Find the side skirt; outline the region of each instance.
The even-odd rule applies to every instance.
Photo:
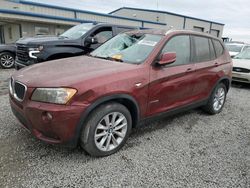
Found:
[[[164,112],[159,113],[155,115],[142,119],[140,121],[137,125],[136,127],[139,127],[145,125],[145,123],[148,123],[155,120],[160,119],[167,117],[169,117],[177,114],[183,112],[196,108],[206,105],[208,103],[208,99],[200,101],[190,104],[177,108]]]

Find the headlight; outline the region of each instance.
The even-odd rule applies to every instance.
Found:
[[[44,46],[40,45],[42,46],[40,46],[36,48],[29,48],[29,51],[42,51],[44,48]]]
[[[76,89],[68,88],[37,88],[32,95],[31,100],[35,101],[51,103],[60,104],[65,104],[74,96],[77,91]]]
[[[38,58],[34,55],[36,54],[38,54],[45,48],[43,46],[39,46],[38,48],[29,48],[29,57],[36,59]]]

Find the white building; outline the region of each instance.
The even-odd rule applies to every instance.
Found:
[[[223,29],[223,24],[188,17],[170,13],[142,9],[126,8],[122,8],[115,11],[110,14],[106,14],[88,11],[62,7],[21,0],[0,0],[0,43],[13,43],[21,37],[40,35],[58,35],[74,25],[82,23],[95,22],[106,22],[116,24],[125,25],[148,28],[166,28],[170,26],[177,28],[195,29],[214,34],[221,36]],[[182,27],[184,23],[185,27]]]
[[[192,17],[187,16],[179,14],[163,11],[151,10],[126,7],[122,7],[110,13],[112,15],[120,16],[124,17],[129,18],[143,19],[149,21],[162,23],[166,23],[168,27],[172,27],[176,29],[183,29],[194,30],[202,32],[206,32],[221,38],[223,32],[224,24],[211,21]]]

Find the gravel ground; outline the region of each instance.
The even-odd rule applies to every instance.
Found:
[[[8,103],[8,95],[6,95],[7,79],[14,70],[6,71],[0,70],[1,89],[0,100],[1,107],[0,116],[0,187],[55,187],[169,187],[240,187],[245,188],[250,187],[250,99],[250,86],[244,85],[236,85],[231,89],[223,112],[215,116],[210,116],[197,109],[174,116],[149,123],[141,128],[135,129],[124,148],[114,155],[103,158],[93,158],[85,154],[80,148],[72,149],[48,145],[36,139],[22,128],[13,116]]]

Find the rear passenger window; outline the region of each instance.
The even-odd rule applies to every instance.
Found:
[[[178,65],[189,64],[190,62],[190,37],[186,35],[179,35],[181,36],[176,36],[170,39],[165,46],[162,51],[162,55],[164,53],[171,52],[175,52],[176,54],[176,61],[172,64],[169,66],[174,66]]]
[[[194,60],[196,62],[200,62],[209,61],[210,59],[210,52],[209,39],[204,37],[202,37],[194,36],[195,49]]]
[[[213,44],[211,39],[209,39],[210,55],[211,59],[212,60],[216,59],[216,56]]]
[[[213,40],[214,46],[216,52],[216,56],[218,57],[222,55],[224,51],[224,49],[221,43],[217,40]]]

